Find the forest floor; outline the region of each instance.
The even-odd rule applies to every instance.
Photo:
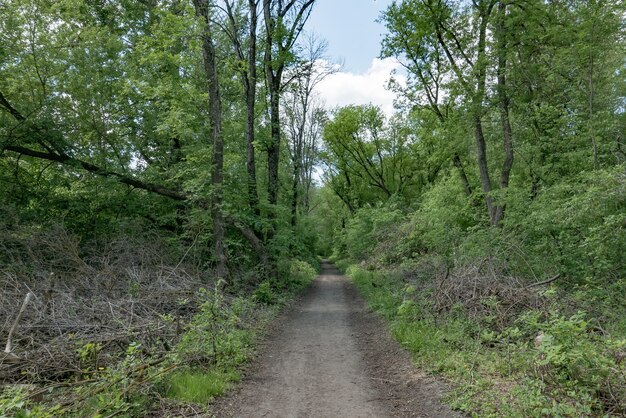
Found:
[[[231,394],[217,400],[211,412],[219,417],[444,417],[458,416],[440,401],[445,387],[438,381],[419,372],[411,362],[410,357],[390,336],[382,320],[368,310],[365,303],[352,283],[329,263],[324,263],[322,273],[301,298],[278,319],[262,346],[258,357],[250,366],[242,383]]]

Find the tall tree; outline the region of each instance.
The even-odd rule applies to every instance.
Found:
[[[451,77],[456,81],[447,94],[461,93],[464,98],[467,110],[467,117],[471,121],[475,142],[476,158],[481,186],[489,220],[492,225],[500,225],[504,212],[503,195],[497,201],[493,195],[493,188],[489,166],[484,121],[486,111],[485,104],[489,94],[488,74],[493,65],[490,55],[491,44],[490,31],[493,27],[494,13],[498,0],[475,0],[467,8],[460,2],[436,0],[406,0],[390,7],[385,16],[391,35],[387,44],[393,44],[395,53],[400,53],[414,61],[418,77],[422,83],[431,86],[426,89],[429,102],[433,103],[437,93],[438,83],[433,84],[436,90],[432,90],[433,82]],[[513,160],[512,136],[507,114],[508,102],[505,91],[506,45],[504,25],[501,30],[496,30],[503,50],[499,64],[500,101],[503,105],[502,124],[506,130],[502,134],[506,157],[500,172],[500,195],[506,193]],[[444,56],[447,75],[443,77],[430,72],[431,68],[441,69],[441,56]],[[410,37],[402,34],[406,27],[414,28],[415,34]],[[506,15],[506,6],[500,11],[502,26]],[[463,167],[456,158],[454,162],[457,167]],[[394,35],[401,39],[393,40]],[[464,189],[469,190],[467,182]]]
[[[217,259],[216,272],[217,278],[227,279],[227,262],[225,246],[225,223],[222,211],[223,199],[223,188],[224,176],[223,172],[224,162],[224,138],[222,128],[222,115],[220,89],[218,76],[215,45],[214,44],[209,0],[193,0],[196,12],[203,22],[202,41],[202,47],[204,66],[208,88],[209,112],[213,151],[211,174],[211,209],[213,229],[213,242],[215,254]]]
[[[321,138],[322,125],[325,121],[325,113],[321,105],[316,103],[314,93],[317,86],[328,76],[337,71],[337,67],[324,60],[327,44],[312,34],[306,37],[302,46],[301,61],[296,67],[291,70],[289,85],[285,87],[284,110],[284,122],[292,168],[291,209],[291,223],[294,227],[297,222],[297,212],[302,186],[305,202],[308,202],[308,195],[311,184],[313,166],[318,148],[318,142]]]
[[[497,58],[497,96],[503,137],[504,159],[501,171],[500,182],[499,186],[501,191],[506,191],[509,186],[509,179],[514,160],[513,139],[513,134],[510,119],[510,100],[507,82],[508,48],[507,23],[507,3],[503,0],[498,3],[498,9],[495,27],[495,47]],[[503,220],[506,202],[503,202],[496,206],[493,223],[497,225]]]
[[[265,25],[265,41],[264,66],[266,81],[269,97],[269,110],[271,137],[267,147],[268,169],[268,198],[270,205],[278,204],[280,150],[281,136],[280,111],[280,97],[283,87],[283,77],[286,67],[293,62],[294,57],[293,50],[297,40],[303,29],[311,13],[315,0],[263,0],[263,6]]]
[[[243,30],[245,26],[242,22],[234,0],[226,0],[225,2],[229,25],[227,32],[234,45],[237,56],[241,63],[236,67],[239,71],[245,94],[246,108],[246,145],[247,151],[246,156],[248,199],[249,205],[255,215],[260,215],[257,185],[255,147],[256,111],[257,81],[257,50],[258,0],[248,0],[247,9],[248,14],[247,31],[244,39]]]
[[[437,41],[434,33],[429,32],[430,27],[423,22],[416,20],[414,15],[406,11],[406,5],[391,5],[383,16],[383,21],[390,31],[383,40],[382,47],[382,56],[387,57],[393,57],[397,59],[407,72],[408,78],[406,86],[395,82],[391,84],[394,91],[412,108],[425,108],[432,112],[443,128],[450,122],[449,117],[454,107],[455,96],[447,88],[448,74],[450,70],[442,48]],[[449,137],[446,145],[451,146],[451,161],[457,169],[467,197],[472,196],[472,189],[462,161],[460,147]]]

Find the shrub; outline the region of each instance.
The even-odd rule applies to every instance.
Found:
[[[240,302],[228,304],[225,300],[217,284],[213,291],[200,290],[205,300],[200,307],[200,311],[192,320],[187,331],[183,336],[176,350],[177,356],[182,363],[198,367],[207,367],[211,366],[228,367],[239,364],[245,360],[251,343],[252,331],[239,326],[240,319],[239,315],[247,309]]]
[[[269,281],[263,281],[257,288],[254,292],[252,297],[254,301],[268,305],[274,304],[276,300],[276,296],[273,291],[271,285]]]

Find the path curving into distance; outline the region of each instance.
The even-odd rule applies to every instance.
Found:
[[[284,313],[262,348],[261,352],[240,387],[232,394],[217,401],[212,412],[218,417],[270,417],[275,418],[320,417],[447,417],[456,415],[440,402],[441,392],[439,383],[420,374],[411,363],[408,354],[392,341],[382,321],[368,310],[352,283],[329,263],[324,262],[322,271],[299,301]]]

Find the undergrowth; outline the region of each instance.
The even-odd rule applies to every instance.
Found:
[[[438,282],[432,279],[409,279],[400,272],[369,271],[365,268],[337,262],[352,278],[372,309],[389,320],[392,335],[412,353],[416,366],[452,381],[454,388],[446,400],[455,408],[475,416],[508,416],[512,417],[545,416],[577,417],[582,416],[623,416],[626,412],[626,334],[611,334],[603,329],[586,312],[573,310],[578,305],[569,292],[561,292],[555,287],[536,289],[537,302],[532,308],[518,307],[510,313],[503,297],[495,295],[482,297],[480,301],[484,309],[477,311],[457,301],[445,311],[437,310]],[[621,287],[622,296],[626,289]]]
[[[231,294],[220,281],[194,291],[174,292],[180,278],[170,273],[158,283],[166,290],[152,293],[153,301],[145,295],[144,282],[149,284],[148,276],[142,278],[141,286],[129,287],[126,294],[123,289],[118,301],[103,290],[99,297],[104,299],[100,323],[105,319],[103,314],[123,306],[121,300],[135,310],[135,325],[120,323],[114,334],[97,330],[89,334],[77,332],[81,323],[92,319],[85,317],[74,317],[71,309],[63,310],[63,320],[72,325],[58,340],[44,341],[47,345],[26,351],[23,334],[35,328],[38,317],[49,319],[51,309],[38,298],[22,321],[22,332],[17,342],[19,358],[15,363],[0,361],[2,376],[0,390],[0,417],[143,417],[153,412],[177,415],[181,405],[192,404],[202,411],[214,397],[221,395],[240,379],[240,370],[253,354],[256,340],[285,304],[308,285],[318,271],[305,261],[285,260],[279,263],[278,278],[261,282],[254,288]],[[63,363],[36,356],[42,350],[50,353],[51,358],[63,358]],[[75,306],[89,309],[88,301],[76,300]],[[85,264],[84,270],[96,271],[91,265]],[[186,284],[194,282],[190,276],[185,276]],[[138,283],[133,275],[128,283]]]

